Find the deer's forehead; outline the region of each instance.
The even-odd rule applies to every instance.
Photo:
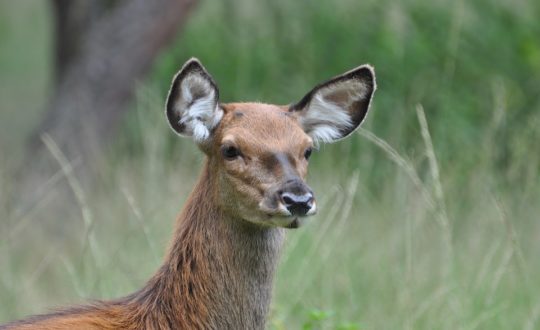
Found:
[[[221,143],[228,141],[260,149],[276,149],[283,150],[294,148],[299,145],[311,144],[311,139],[302,129],[296,119],[292,116],[284,109],[278,106],[253,103],[243,103],[239,104],[227,105],[224,108],[226,113],[223,119],[221,127]]]

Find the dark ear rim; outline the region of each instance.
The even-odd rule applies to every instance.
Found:
[[[180,70],[175,75],[172,80],[170,89],[167,95],[165,112],[170,126],[178,135],[186,129],[184,124],[179,123],[180,118],[174,109],[174,103],[171,98],[178,93],[181,83],[188,74],[197,74],[207,80],[215,91],[214,103],[219,104],[219,90],[215,81],[197,58],[193,57],[186,61]]]
[[[368,92],[365,98],[359,102],[360,111],[353,112],[353,117],[351,118],[352,126],[353,127],[341,129],[341,136],[338,140],[346,137],[355,131],[365,119],[369,110],[374,93],[377,89],[376,78],[374,67],[368,64],[364,64],[317,85],[298,102],[289,107],[289,112],[296,112],[304,110],[315,94],[321,89],[336,83],[353,79],[359,80],[366,84],[368,89]]]

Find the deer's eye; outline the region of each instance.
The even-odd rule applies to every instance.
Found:
[[[223,156],[226,160],[232,160],[240,156],[240,152],[236,147],[228,145],[226,145],[221,147],[221,152]]]
[[[304,155],[305,159],[308,160],[309,160],[310,157],[312,153],[312,149],[311,147],[307,149],[306,148]]]

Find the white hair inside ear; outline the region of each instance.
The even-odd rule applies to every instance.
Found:
[[[367,97],[369,90],[365,84],[360,79],[350,79],[325,86],[317,90],[312,97],[306,108],[302,110],[302,114],[299,118],[301,124],[316,143],[328,143],[343,137],[343,132],[349,130],[353,129],[352,113],[352,109],[356,103]]]
[[[190,73],[181,82],[179,91],[174,100],[174,109],[179,116],[178,124],[186,129],[180,134],[189,135],[197,142],[202,142],[208,139],[213,128],[215,128],[222,118],[223,113],[216,101],[216,91],[210,82],[204,77],[196,73]]]

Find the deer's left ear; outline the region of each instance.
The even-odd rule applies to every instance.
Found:
[[[345,137],[352,133],[362,122],[367,114],[376,85],[374,69],[368,65],[363,65],[323,83],[318,85],[306,95],[297,103],[291,106],[289,110],[296,115],[305,132],[312,137],[314,141],[328,143]]]

